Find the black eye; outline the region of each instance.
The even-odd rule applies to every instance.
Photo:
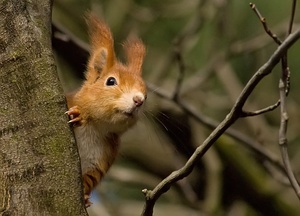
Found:
[[[113,77],[109,77],[106,82],[106,85],[109,86],[117,85],[117,82],[115,78]]]

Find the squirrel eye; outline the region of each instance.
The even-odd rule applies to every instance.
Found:
[[[113,77],[109,77],[106,82],[106,85],[109,86],[117,85],[117,82],[115,78]]]

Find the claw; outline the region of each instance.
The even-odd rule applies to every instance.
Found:
[[[70,123],[75,123],[76,125],[77,126],[82,124],[83,120],[80,116],[80,108],[79,110],[78,106],[74,106],[72,107],[67,111],[64,113],[67,114],[70,118],[71,119],[67,122]]]
[[[74,106],[69,109],[69,110],[65,112],[65,114],[79,116],[80,115],[80,111],[78,107],[79,106]]]
[[[82,121],[82,118],[78,116],[79,117],[73,118],[69,121],[67,122],[70,123],[78,123]]]
[[[94,203],[90,202],[89,198],[91,197],[88,195],[84,195],[85,207],[87,208],[89,207]]]

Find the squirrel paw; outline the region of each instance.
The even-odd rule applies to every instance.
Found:
[[[89,197],[90,199],[90,196],[85,194],[84,196],[85,206],[87,208],[89,207],[94,203],[90,202]]]
[[[77,125],[75,126],[80,126],[83,122],[83,120],[80,115],[80,111],[78,107],[79,106],[75,106],[71,107],[67,112],[66,110],[65,114],[69,115],[69,116],[71,120],[69,121],[67,122],[69,123],[73,123]]]

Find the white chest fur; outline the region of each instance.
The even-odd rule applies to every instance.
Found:
[[[96,167],[98,167],[102,164],[108,164],[108,166],[112,163],[115,157],[115,150],[116,146],[113,146],[113,143],[109,143],[105,137],[105,132],[104,134],[105,129],[101,128],[101,126],[90,124],[86,125],[77,127],[74,130],[77,144],[81,161],[82,174],[84,174],[88,171]],[[109,167],[106,166],[102,171],[106,172]]]

